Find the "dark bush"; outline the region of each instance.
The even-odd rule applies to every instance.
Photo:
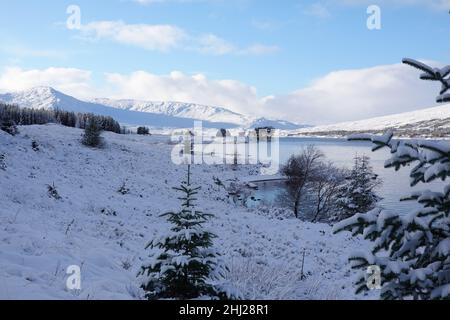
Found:
[[[1,130],[13,136],[19,133],[19,132],[16,125],[14,121],[10,120],[4,120],[0,122],[0,130]]]
[[[137,134],[140,135],[149,135],[150,133],[150,131],[148,127],[139,127],[137,130]]]
[[[97,121],[95,118],[93,118],[89,120],[84,132],[82,140],[82,144],[89,147],[101,147],[103,143],[101,135],[102,130]]]

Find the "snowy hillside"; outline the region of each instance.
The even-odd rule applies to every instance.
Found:
[[[254,128],[261,120],[233,112],[224,108],[177,102],[159,102],[128,100],[94,99],[90,101],[83,101],[70,96],[49,87],[37,87],[29,90],[15,93],[0,94],[0,101],[18,105],[22,107],[50,109],[58,108],[64,110],[78,112],[90,112],[103,115],[111,116],[122,124],[134,126],[145,125],[156,129],[169,128],[193,128],[193,120],[201,120],[206,128]],[[264,120],[276,129],[297,129],[303,126],[285,121]]]
[[[60,107],[67,107],[72,104],[72,108],[76,108],[79,103],[70,97],[62,94],[52,88],[48,87],[37,87],[30,90],[13,93],[0,94],[0,101],[7,103],[19,105],[21,107],[33,108],[40,109],[54,109]],[[72,111],[78,111],[77,109]]]
[[[429,135],[448,135],[450,132],[450,104],[446,104],[439,106],[420,110],[398,114],[368,119],[359,121],[347,122],[331,125],[318,126],[299,130],[294,132],[299,134],[310,133],[333,133],[346,132],[369,131],[382,131],[388,129],[396,129],[401,133],[415,135]]]
[[[53,125],[20,127],[21,134],[15,137],[0,131],[0,154],[4,156],[0,170],[0,299],[135,299],[143,296],[138,288],[136,273],[147,253],[143,249],[156,233],[169,227],[160,214],[180,208],[172,187],[177,186],[185,176],[186,168],[173,165],[170,159],[171,146],[163,136],[146,137],[105,133],[106,147],[100,150],[83,147],[80,143],[81,130]],[[212,181],[215,175],[227,183],[236,179],[254,174],[255,168],[242,166],[236,172],[227,166],[195,166],[193,170],[193,182],[202,186],[198,202],[201,210],[217,215],[207,226],[220,237],[215,241],[231,271],[226,277],[250,299],[355,299],[353,284],[354,273],[350,269],[347,258],[353,251],[368,247],[367,243],[348,234],[333,235],[329,226],[320,224],[311,224],[242,207],[227,199],[226,193]],[[71,265],[81,266],[82,289],[74,294],[66,289],[66,268]],[[306,253],[305,263],[306,279],[301,281],[300,273],[304,249]],[[61,198],[57,199],[48,196],[48,185],[54,186]],[[124,185],[130,190],[123,194],[117,191]],[[31,141],[36,141],[40,150],[33,150]]]
[[[224,108],[214,107],[188,103],[174,102],[153,102],[149,101],[127,100],[95,99],[94,98],[93,102],[107,106],[127,110],[142,112],[161,114],[192,119],[196,119],[213,122],[224,122],[233,123],[241,126],[245,126],[252,121],[250,118],[233,112]]]
[[[87,113],[93,113],[102,115],[111,116],[122,124],[135,126],[144,125],[154,128],[189,128],[193,127],[193,123],[192,119],[158,113],[154,113],[134,111],[115,108],[96,103],[83,101],[62,93],[50,87],[38,87],[33,89],[21,92],[15,93],[0,94],[0,101],[7,103],[14,104],[24,107],[35,108],[54,109],[58,108],[63,110]],[[204,121],[203,126],[211,128],[233,128],[238,126],[233,123]]]
[[[282,120],[272,120],[264,118],[260,118],[255,120],[251,123],[249,127],[251,128],[266,127],[271,127],[282,130],[293,130],[301,128],[306,128],[311,126],[305,125],[300,125],[290,122]]]

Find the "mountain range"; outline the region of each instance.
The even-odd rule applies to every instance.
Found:
[[[450,136],[450,104],[442,105],[415,111],[361,120],[328,125],[312,126],[301,125],[287,121],[253,117],[237,113],[222,107],[209,106],[191,103],[173,102],[160,102],[136,100],[117,100],[102,98],[86,101],[78,99],[49,87],[37,87],[32,89],[19,92],[0,94],[0,102],[18,105],[22,107],[50,109],[60,109],[69,111],[100,114],[110,116],[124,125],[131,126],[145,125],[155,129],[193,128],[193,120],[202,120],[204,128],[222,128],[229,129],[240,128],[249,129],[259,127],[273,127],[284,131],[293,136],[300,135],[322,135],[327,136],[336,135],[340,136],[356,132],[382,132],[393,128],[399,136],[426,136],[437,137]]]
[[[271,126],[277,129],[288,130],[298,129],[306,126],[282,120],[260,119],[236,113],[222,107],[209,106],[191,103],[173,102],[162,102],[131,100],[93,99],[87,102],[65,94],[50,87],[38,87],[20,92],[0,94],[0,102],[18,105],[22,107],[45,109],[58,109],[77,112],[83,112],[99,114],[113,117],[122,124],[133,126],[145,125],[154,128],[191,128],[194,120],[202,120],[204,128],[253,128],[259,126]]]

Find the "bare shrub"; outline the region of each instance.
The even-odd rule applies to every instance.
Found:
[[[287,179],[286,185],[287,187],[284,196],[285,201],[290,204],[294,212],[295,217],[298,218],[300,210],[300,203],[306,192],[307,183],[308,183],[312,176],[316,175],[320,169],[320,165],[324,157],[323,153],[314,146],[310,145],[299,154],[291,156],[286,165],[282,167],[281,172]]]

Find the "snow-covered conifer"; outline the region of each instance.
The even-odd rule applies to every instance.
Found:
[[[90,147],[99,147],[102,145],[101,128],[98,123],[97,119],[93,118],[91,118],[86,126],[85,131],[83,135],[82,142],[83,145]]]
[[[354,165],[346,179],[346,181],[339,189],[337,197],[337,212],[334,218],[336,220],[341,220],[346,219],[358,213],[367,212],[375,207],[380,198],[376,193],[376,189],[380,186],[381,182],[377,175],[374,173],[370,163],[370,158],[366,156],[360,156],[356,155],[354,159]]]
[[[152,240],[147,247],[157,251],[151,256],[150,260],[142,266],[138,275],[142,280],[142,287],[146,293],[146,298],[151,300],[160,299],[185,299],[208,298],[216,299],[233,298],[233,293],[217,281],[223,278],[223,273],[226,269],[221,263],[218,252],[213,247],[213,240],[217,236],[203,227],[204,223],[214,215],[203,213],[195,208],[196,196],[200,188],[191,186],[191,175],[189,166],[187,182],[183,182],[180,187],[173,189],[181,193],[182,209],[178,212],[170,212],[163,215],[172,225],[171,231]]]
[[[413,59],[407,58],[403,59],[403,63],[411,66],[424,72],[419,77],[423,80],[440,82],[442,86],[439,95],[436,99],[438,103],[450,102],[450,94],[445,93],[450,89],[450,65],[442,68],[434,68]]]
[[[446,185],[440,193],[427,190],[413,193],[402,201],[415,201],[422,207],[405,215],[400,215],[381,208],[377,208],[367,213],[359,213],[335,226],[334,232],[350,231],[355,235],[359,234],[375,243],[371,253],[354,254],[351,259],[354,268],[364,270],[357,282],[357,292],[369,290],[365,277],[368,266],[378,266],[381,270],[381,297],[385,299],[450,299],[450,185]],[[446,181],[450,176],[450,143],[446,141],[410,141],[394,140],[392,131],[382,136],[364,135],[354,135],[349,139],[371,141],[374,145],[373,152],[386,147],[391,150],[391,158],[385,162],[385,168],[393,168],[397,171],[404,167],[412,167],[410,174],[412,186],[429,183],[438,180]],[[440,81],[443,86],[437,101],[446,101],[450,96],[445,94],[449,88],[449,80],[445,78],[450,74],[450,67],[435,69],[412,59],[404,59],[403,62],[425,72],[420,78],[424,80]]]

